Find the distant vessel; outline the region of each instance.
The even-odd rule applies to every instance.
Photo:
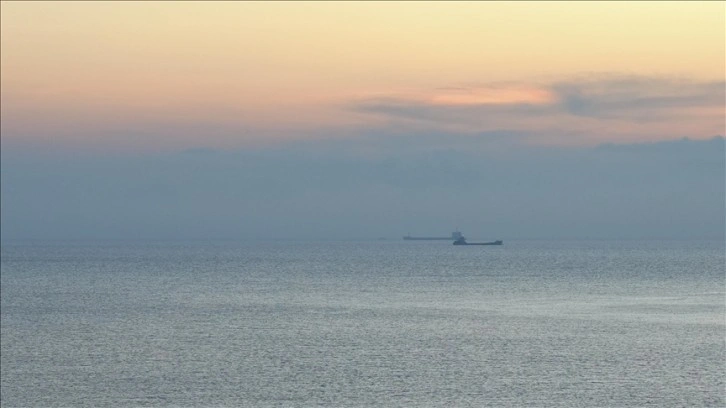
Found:
[[[410,233],[402,238],[405,240],[453,240],[455,241],[464,238],[461,232],[457,231],[453,232],[452,232],[450,237],[416,237],[410,236]]]
[[[498,240],[492,242],[474,243],[470,243],[466,242],[465,238],[461,237],[453,242],[453,245],[502,245],[504,241]]]

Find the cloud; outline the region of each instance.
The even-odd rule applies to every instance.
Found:
[[[583,137],[601,138],[607,134],[626,134],[630,137],[636,136],[680,137],[689,134],[722,134],[724,126],[724,110],[726,106],[726,81],[701,82],[678,79],[615,75],[590,75],[571,80],[540,84],[514,83],[440,88],[414,95],[391,95],[366,98],[352,102],[348,107],[357,112],[386,117],[393,121],[398,120],[423,123],[442,129],[454,129],[470,132],[497,130],[517,130],[580,133]]]
[[[709,82],[698,82],[660,78],[620,77],[599,78],[595,77],[576,81],[554,83],[550,88],[557,96],[557,107],[572,115],[608,119],[626,119],[640,121],[659,120],[685,109],[709,107],[723,109],[726,96],[726,82],[721,81]]]

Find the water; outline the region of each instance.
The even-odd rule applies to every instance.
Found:
[[[2,246],[1,305],[1,401],[3,407],[245,406],[253,407],[492,406],[722,407],[726,405],[725,280],[724,242],[507,242],[501,247],[456,247],[447,242],[374,241],[366,242],[160,243],[28,243]]]

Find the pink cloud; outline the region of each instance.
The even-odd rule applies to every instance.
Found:
[[[700,82],[670,79],[610,75],[606,76],[593,76],[543,85],[516,83],[443,88],[400,95],[379,96],[358,101],[351,106],[353,110],[378,118],[384,117],[393,122],[411,125],[420,124],[441,130],[474,133],[506,129],[559,135],[539,142],[578,144],[611,140],[626,141],[648,140],[679,137],[707,138],[724,133],[725,82]]]

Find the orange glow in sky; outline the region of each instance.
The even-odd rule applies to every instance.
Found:
[[[500,104],[535,104],[552,103],[556,97],[551,92],[545,89],[513,87],[511,88],[494,88],[463,90],[449,90],[433,95],[429,102],[436,105],[468,105],[491,104],[495,105]]]
[[[2,117],[4,142],[53,141],[61,143],[112,145],[135,144],[142,148],[148,141],[109,137],[126,129],[174,128],[155,137],[154,146],[175,148],[193,145],[232,147],[267,138],[291,139],[313,135],[317,129],[388,124],[392,119],[350,108],[363,95],[416,95],[402,99],[435,106],[511,105],[516,104],[548,105],[560,101],[555,85],[578,75],[613,75],[646,79],[687,80],[694,84],[724,83],[726,2],[235,2],[2,2]],[[668,125],[663,139],[696,129],[704,139],[723,132],[723,103],[683,107],[682,112],[697,112]],[[516,127],[523,122],[546,127],[552,118],[519,118],[514,115],[496,123],[469,118],[449,124],[443,119],[431,122],[443,129],[456,128],[473,132]],[[197,136],[176,131],[190,125],[206,125],[229,128],[227,137]],[[635,123],[622,134],[645,139],[656,137],[661,125],[643,130],[643,123]],[[590,133],[586,140],[603,141],[609,136]]]

